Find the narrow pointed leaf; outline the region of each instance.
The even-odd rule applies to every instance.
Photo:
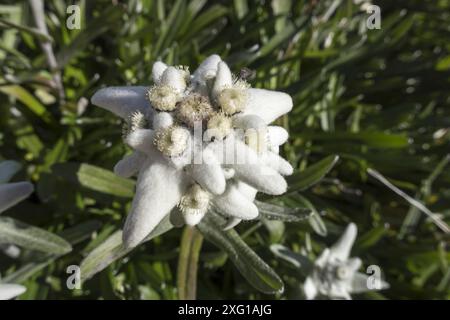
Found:
[[[45,254],[39,253],[29,257],[30,262],[23,265],[17,270],[1,279],[5,283],[22,283],[52,263],[62,255],[58,254]],[[75,245],[91,237],[92,233],[100,227],[99,221],[92,220],[62,231],[59,235],[69,242],[71,245]]]
[[[269,220],[277,220],[289,222],[297,222],[302,221],[308,219],[311,215],[312,210],[308,208],[292,208],[284,207],[279,205],[268,203],[263,202],[255,200],[255,203],[258,208],[261,217],[265,218]]]
[[[0,217],[0,243],[14,244],[27,249],[56,254],[64,254],[71,251],[71,245],[66,241],[60,237],[47,231],[24,223],[8,217]]]
[[[224,231],[221,226],[224,222],[219,216],[211,212],[209,212],[198,226],[199,229],[207,240],[211,242],[226,252],[234,264],[246,280],[254,287],[260,291],[269,294],[281,293],[284,289],[284,285],[282,281],[272,268],[263,261],[239,236],[234,230]]]
[[[53,172],[62,177],[74,183],[79,184],[88,189],[120,197],[131,198],[134,193],[134,181],[120,177],[108,170],[88,164],[65,163],[63,164],[58,164],[53,166]]]
[[[317,183],[334,167],[340,157],[336,155],[331,155],[312,165],[303,171],[292,176],[288,178],[288,183],[290,186],[288,192],[301,191],[306,189]]]

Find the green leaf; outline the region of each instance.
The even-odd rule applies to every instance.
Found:
[[[308,21],[308,19],[306,16],[302,16],[292,23],[288,24],[285,28],[278,32],[263,45],[252,57],[250,63],[257,59],[259,59],[269,54],[275,50],[275,48],[278,48],[288,41],[304,27]]]
[[[293,135],[309,140],[327,142],[335,144],[337,143],[360,144],[375,148],[406,148],[409,144],[409,138],[403,134],[392,134],[381,132],[361,131],[357,133],[345,132],[341,132],[323,133],[325,132],[310,133],[304,132]]]
[[[331,155],[310,166],[303,171],[292,176],[288,178],[288,182],[290,186],[287,192],[302,191],[308,188],[317,183],[334,167],[340,157],[336,155]]]
[[[234,0],[233,3],[234,3],[234,7],[236,12],[236,17],[237,15],[238,19],[241,19],[247,15],[249,9],[248,6],[247,0]]]
[[[196,17],[190,27],[188,33],[184,37],[185,39],[189,39],[196,36],[202,31],[207,28],[209,24],[216,22],[223,16],[225,16],[228,12],[228,8],[222,5],[214,4],[206,10]]]
[[[1,279],[5,283],[22,283],[52,263],[62,255],[58,254],[44,254],[40,253],[39,255],[34,255],[30,257],[31,261],[23,265],[17,270]],[[69,242],[70,244],[75,245],[91,237],[92,233],[100,227],[100,222],[92,220],[80,224],[74,227],[62,231],[59,235]]]
[[[291,208],[280,206],[275,204],[267,203],[255,200],[254,204],[255,203],[258,208],[259,212],[263,218],[270,220],[277,220],[289,222],[297,222],[302,221],[308,219],[311,215],[312,210],[308,208]]]
[[[186,11],[186,5],[185,1],[181,0],[177,0],[171,9],[170,13],[167,19],[163,20],[161,30],[158,36],[158,40],[153,48],[154,48],[154,54],[155,56],[159,55],[161,51],[167,48],[169,44],[175,36],[178,31]]]
[[[1,92],[7,95],[15,98],[21,102],[31,111],[39,117],[40,119],[49,124],[53,122],[51,114],[47,111],[46,107],[39,102],[35,97],[22,87],[17,85],[8,85],[6,86],[0,86],[0,92]]]
[[[210,211],[198,226],[205,238],[226,252],[237,268],[243,276],[250,284],[263,293],[272,294],[279,293],[284,290],[284,285],[282,281],[272,268],[263,261],[239,236],[235,230],[224,231],[222,228],[224,222],[222,218]]]
[[[107,31],[114,26],[117,25],[117,21],[121,18],[123,11],[119,9],[119,6],[108,6],[100,15],[93,20],[80,32],[76,36],[69,45],[63,47],[57,55],[58,66],[62,67],[65,66],[69,61],[90,44],[96,38]]]
[[[326,236],[328,232],[325,224],[319,213],[312,203],[306,198],[300,195],[297,195],[298,199],[296,199],[306,207],[311,209],[312,213],[310,217],[309,218],[309,223],[311,227],[317,234],[322,236]]]
[[[80,266],[81,272],[81,278],[83,282],[89,279],[99,272],[103,270],[110,265],[110,264],[123,257],[135,248],[125,248],[122,244],[122,231],[118,230],[113,234],[91,252],[88,255],[82,262]],[[167,215],[156,228],[145,238],[144,242],[148,241],[168,231],[173,228]]]
[[[54,173],[74,183],[79,184],[85,188],[112,195],[121,197],[130,198],[134,196],[134,181],[122,178],[116,175],[112,172],[99,167],[87,164],[67,163],[57,164],[52,167]]]
[[[355,244],[355,248],[358,252],[361,250],[366,250],[376,244],[382,237],[386,235],[387,231],[387,230],[384,226],[380,226],[372,229],[366,233],[360,236],[356,243]]]
[[[0,217],[0,243],[13,244],[20,246],[27,249],[56,254],[64,254],[70,252],[72,249],[71,245],[66,241],[60,237],[42,229],[32,226],[8,217]]]
[[[48,41],[49,42],[53,42],[53,38],[50,36],[41,32],[37,29],[36,28],[32,28],[14,23],[1,18],[0,19],[0,28],[5,28],[5,26],[9,28],[16,29],[20,31],[25,32],[31,35],[36,37],[40,40]]]

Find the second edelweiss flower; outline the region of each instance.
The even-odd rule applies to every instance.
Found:
[[[284,93],[252,88],[244,81],[233,76],[226,63],[216,55],[212,55],[203,62],[191,76],[186,67],[172,67],[158,61],[154,64],[152,72],[153,87],[119,87],[102,89],[94,95],[91,102],[120,116],[127,122],[124,140],[135,151],[120,161],[114,169],[117,174],[128,178],[138,173],[135,197],[124,227],[124,244],[128,247],[136,246],[151,232],[166,215],[171,214],[172,221],[184,220],[185,224],[196,225],[212,206],[229,220],[228,229],[241,221],[258,217],[258,209],[253,202],[257,191],[275,195],[285,193],[287,185],[283,175],[290,175],[293,170],[290,164],[278,155],[279,146],[286,142],[289,134],[282,128],[268,124],[292,109],[292,99]]]
[[[271,248],[276,255],[290,262],[307,273],[307,277],[302,289],[307,299],[314,299],[319,296],[334,299],[351,299],[351,293],[359,293],[374,290],[381,290],[389,287],[388,283],[378,279],[377,284],[373,288],[369,284],[369,276],[358,271],[363,263],[360,258],[350,258],[350,252],[357,235],[357,229],[356,224],[352,223],[347,226],[345,231],[336,243],[330,248],[326,248],[315,261],[311,262],[307,257],[293,252],[286,248],[280,245],[273,245]]]

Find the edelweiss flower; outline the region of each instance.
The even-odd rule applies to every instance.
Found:
[[[297,254],[280,245],[273,245],[271,248],[274,253],[295,265],[296,267],[304,269],[308,274],[305,282],[303,288],[305,295],[308,300],[313,299],[317,296],[326,296],[332,299],[351,299],[350,293],[359,293],[374,290],[380,290],[388,288],[389,284],[379,279],[379,288],[370,288],[368,284],[369,276],[358,271],[362,265],[362,261],[358,258],[349,258],[350,252],[357,235],[357,228],[354,223],[349,224],[341,238],[330,248],[326,248],[316,260],[312,262],[305,256]]]
[[[0,213],[8,209],[29,196],[33,191],[33,185],[28,182],[18,182],[16,183],[8,183],[0,185]],[[4,300],[11,299],[25,292],[26,288],[22,286],[14,284],[4,284],[0,283],[0,300]],[[8,244],[1,244],[7,247],[2,248],[8,253],[6,254],[20,250],[16,247],[8,246]]]
[[[155,62],[152,71],[153,87],[113,87],[102,89],[93,96],[92,103],[116,114],[127,122],[123,139],[135,151],[119,162],[114,169],[115,173],[123,177],[130,177],[138,173],[136,192],[131,209],[124,226],[123,239],[125,246],[132,247],[140,243],[158,224],[170,212],[173,224],[178,224],[181,220],[190,225],[198,224],[211,206],[230,220],[225,228],[231,228],[242,220],[250,220],[258,217],[258,209],[253,202],[257,191],[275,195],[285,193],[287,185],[283,175],[290,175],[293,170],[290,164],[278,155],[278,147],[288,139],[288,133],[283,128],[267,125],[292,109],[292,99],[285,93],[251,88],[244,81],[233,76],[226,63],[216,55],[212,55],[203,62],[191,76],[187,68],[168,66],[161,62]]]

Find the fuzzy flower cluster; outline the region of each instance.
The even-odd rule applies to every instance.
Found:
[[[231,228],[241,221],[255,219],[259,213],[253,199],[258,191],[277,196],[286,191],[287,185],[283,176],[291,174],[294,168],[278,154],[279,147],[287,140],[288,134],[284,128],[269,124],[292,109],[292,98],[285,93],[267,90],[250,88],[249,84],[232,74],[227,64],[218,55],[212,55],[202,62],[192,76],[188,68],[183,66],[168,66],[162,62],[154,63],[152,71],[153,86],[111,87],[99,90],[92,98],[92,103],[110,111],[125,120],[124,142],[133,149],[132,153],[121,160],[114,168],[115,173],[123,177],[138,176],[135,197],[124,227],[123,240],[125,246],[133,247],[140,243],[159,223],[169,213],[173,224],[197,225],[211,207],[228,219],[226,228]]]
[[[362,262],[360,258],[350,258],[350,252],[356,238],[357,232],[356,224],[352,223],[347,226],[345,231],[336,243],[330,248],[326,248],[315,261],[311,261],[305,256],[295,253],[280,245],[274,245],[270,248],[276,255],[288,261],[305,272],[307,277],[303,287],[304,294],[308,300],[318,297],[327,297],[333,299],[342,299],[351,300],[351,293],[360,293],[375,290],[387,289],[390,285],[379,278],[373,281],[373,288],[368,275],[357,271],[361,268]]]
[[[8,209],[29,196],[33,191],[34,189],[32,184],[28,182],[18,182],[14,183],[8,183],[0,184],[0,213]],[[0,278],[0,300],[6,300],[14,298],[25,292],[26,288],[17,284],[12,284],[2,283]],[[16,257],[20,249],[15,246],[0,242],[0,249],[6,254],[12,257]],[[8,172],[0,172],[0,177],[2,181],[10,179]],[[1,241],[1,234],[0,239]]]

